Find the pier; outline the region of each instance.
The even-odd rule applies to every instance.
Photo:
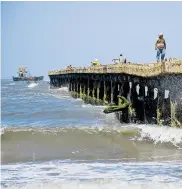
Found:
[[[122,96],[129,100],[130,103],[129,107],[120,112],[115,113],[120,121],[120,122],[129,123],[133,122],[136,123],[146,123],[164,125],[169,125],[173,127],[182,127],[182,59],[170,59],[162,63],[146,63],[142,64],[128,63],[119,63],[107,65],[74,68],[70,70],[70,69],[49,71],[50,83],[50,87],[59,87],[68,86],[71,93],[74,98],[82,98],[86,103],[90,103],[96,105],[119,105],[118,95]]]

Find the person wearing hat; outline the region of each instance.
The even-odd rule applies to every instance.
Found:
[[[160,57],[161,58],[161,62],[163,62],[165,57],[166,43],[164,38],[163,37],[163,33],[161,33],[160,32],[159,37],[156,42],[155,45],[155,50],[157,50],[157,56],[156,54],[157,62],[159,62],[160,61]]]

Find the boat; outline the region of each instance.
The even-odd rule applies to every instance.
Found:
[[[13,81],[32,81],[36,82],[44,79],[44,76],[30,76],[30,72],[29,71],[29,75],[28,77],[28,72],[27,67],[20,67],[17,73],[18,73],[18,74],[17,78],[16,76],[11,77],[13,78]]]

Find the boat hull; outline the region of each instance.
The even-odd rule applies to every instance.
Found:
[[[13,77],[13,81],[38,81],[43,80],[44,76],[40,76],[36,77],[37,76],[33,77],[29,78],[31,77]]]

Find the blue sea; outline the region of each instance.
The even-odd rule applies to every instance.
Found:
[[[48,81],[42,81],[38,83],[14,82],[11,80],[1,80],[1,188],[16,189],[36,189],[40,188],[51,189],[149,189],[182,189],[182,129],[143,124],[121,124],[114,113],[105,115],[103,112],[104,106],[94,106],[89,104],[85,104],[81,99],[75,99],[71,97],[67,87],[50,89]]]

